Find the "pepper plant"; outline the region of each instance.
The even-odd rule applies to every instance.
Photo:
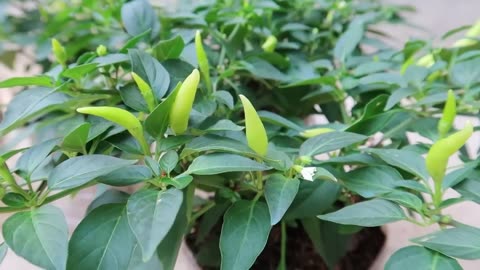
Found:
[[[277,269],[294,269],[297,263],[288,259],[291,228],[305,232],[326,267],[333,270],[347,253],[355,234],[363,229],[402,220],[422,226],[438,225],[438,232],[412,240],[413,245],[395,252],[384,269],[462,269],[455,258],[479,260],[480,229],[464,224],[443,212],[445,208],[463,201],[479,202],[478,177],[478,154],[468,152],[464,145],[476,129],[470,123],[455,132],[452,127],[457,114],[477,117],[480,109],[477,73],[478,56],[475,25],[453,48],[436,48],[424,40],[409,41],[400,51],[387,46],[375,35],[375,23],[400,20],[398,7],[383,6],[371,1],[217,1],[192,7],[188,13],[171,13],[160,17],[146,0],[103,4],[92,0],[85,7],[65,8],[73,13],[86,12],[85,18],[103,18],[100,37],[86,30],[88,45],[77,44],[77,35],[48,36],[53,62],[44,64],[46,73],[32,77],[10,78],[0,83],[1,88],[25,86],[8,105],[0,129],[1,134],[16,132],[34,136],[35,143],[30,147],[4,149],[0,157],[2,213],[13,213],[1,227],[5,242],[2,246],[3,255],[9,249],[33,264],[46,269],[173,269],[182,239],[187,235],[194,240],[190,245],[199,264],[205,268],[222,269],[265,269],[257,260],[272,237],[271,230],[279,227],[278,256],[272,259]],[[102,191],[91,203],[84,218],[73,232],[69,232],[63,212],[51,203],[92,186]],[[312,127],[305,125],[302,118],[316,111],[329,121]],[[459,150],[462,164],[457,170],[447,170],[449,158]],[[415,132],[429,139],[429,143],[410,143],[407,132]],[[445,191],[453,187],[461,196],[445,199]],[[133,185],[136,191],[130,194],[115,188]],[[355,104],[350,110],[345,104],[348,98]]]

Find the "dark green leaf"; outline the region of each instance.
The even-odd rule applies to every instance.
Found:
[[[193,160],[192,164],[188,167],[187,173],[191,174],[202,175],[213,175],[228,172],[241,172],[260,171],[271,169],[265,165],[252,160],[248,158],[237,155],[232,154],[216,153],[217,154],[212,154],[200,156]]]
[[[5,243],[1,243],[3,244],[0,244],[0,264],[2,263],[6,255],[7,255],[8,247]]]
[[[145,120],[145,128],[148,133],[153,137],[160,140],[164,138],[164,134],[168,127],[169,123],[169,119],[170,111],[177,94],[181,84],[178,84],[174,91],[168,95],[168,96],[163,102],[159,104]]]
[[[69,68],[62,72],[62,76],[69,78],[76,79],[74,80],[79,80],[83,77],[88,73],[96,69],[98,64],[96,63],[89,63],[81,65],[80,65]]]
[[[458,185],[454,186],[454,189],[458,192],[465,198],[473,201],[480,204],[480,178],[469,178],[459,183]]]
[[[134,72],[139,76],[146,82],[147,82],[152,89],[155,96],[159,101],[167,92],[169,88],[170,82],[170,78],[169,74],[165,68],[154,58],[150,55],[146,53],[135,49],[131,49],[128,51],[132,66],[132,72]],[[142,0],[135,0],[138,1],[144,1]]]
[[[125,105],[137,111],[142,112],[148,113],[149,112],[147,104],[144,98],[135,84],[127,84],[127,85],[120,87],[118,90],[123,101]]]
[[[127,206],[127,215],[129,223],[135,235],[142,250],[143,256],[143,261],[149,260],[154,254],[158,246],[167,234],[174,222],[183,200],[183,193],[176,189],[169,189],[165,191],[149,190],[141,190],[133,194],[128,201]]]
[[[384,166],[374,166],[370,167],[364,167],[348,172],[343,179],[343,183],[346,188],[360,195],[365,198],[371,198],[386,193],[392,192],[396,186],[396,181],[402,181],[402,176],[394,169],[390,167]]]
[[[334,203],[337,199],[341,188],[339,184],[329,181],[320,181],[301,181],[298,192],[295,198],[285,216],[287,219],[306,218],[318,215],[323,213],[327,210],[331,208]],[[316,207],[312,207],[313,204]]]
[[[225,152],[248,156],[252,157],[256,157],[257,155],[254,151],[250,149],[247,145],[238,141],[227,137],[223,137],[215,135],[208,135],[200,137],[194,138],[191,142],[187,143],[180,157],[184,157],[194,153],[209,151]]]
[[[151,30],[151,37],[155,36],[159,29],[159,23],[156,16],[155,12],[153,8],[148,1],[144,0],[134,0],[123,4],[121,11],[121,15],[124,26],[130,35],[135,36],[142,34],[146,31]]]
[[[109,189],[107,190],[106,190],[95,198],[90,204],[87,209],[87,214],[91,212],[93,210],[103,205],[110,204],[114,204],[121,203],[126,204],[130,195],[130,194],[117,190],[113,189]]]
[[[60,107],[60,105],[68,101],[69,97],[64,94],[48,88],[35,88],[33,89],[25,90],[16,95],[13,100],[9,104],[3,119],[0,125],[0,132],[4,134],[10,131],[14,128],[18,127],[33,119],[37,118],[48,112],[53,111]]]
[[[417,196],[411,193],[403,191],[397,190],[392,191],[392,192],[380,195],[379,197],[397,203],[402,206],[421,212],[422,211],[423,203],[421,199]]]
[[[58,139],[53,139],[37,144],[25,151],[19,159],[16,165],[16,170],[21,172],[25,177],[25,178],[29,178],[37,168],[41,167],[40,166],[55,147],[59,141]]]
[[[270,224],[270,218],[267,206],[263,202],[253,201],[242,201],[235,202],[227,211],[224,217],[224,221],[220,238],[220,249],[222,258],[221,269],[228,270],[242,270],[249,269],[253,264],[258,256],[265,247],[271,227]]]
[[[233,109],[234,107],[234,101],[232,96],[229,92],[222,90],[218,91],[217,91],[214,93],[215,97],[219,103],[221,103],[225,105],[230,109]]]
[[[28,211],[16,213],[5,221],[2,228],[5,241],[10,248],[19,256],[24,258],[33,264],[48,270],[65,270],[67,258],[68,234],[68,228],[63,213],[58,208],[51,206],[45,206]]]
[[[448,256],[471,260],[480,259],[480,229],[469,227],[459,227],[442,230],[422,237],[412,239],[411,241],[419,244]]]
[[[294,199],[298,191],[300,183],[299,179],[289,179],[284,176],[280,174],[273,174],[266,180],[265,189],[265,196],[268,206],[270,214],[272,226],[278,223],[282,218],[290,206]]]
[[[447,257],[441,254],[419,246],[408,246],[397,251],[390,257],[385,266],[385,270],[401,270],[414,269],[445,270],[462,270],[462,268],[455,259]]]
[[[362,141],[368,137],[362,135],[346,132],[330,132],[328,133],[322,134],[307,140],[301,145],[300,150],[300,156],[313,156],[335,150],[337,150]]]
[[[105,175],[128,165],[130,165],[136,162],[135,160],[126,160],[104,155],[88,155],[86,156],[74,157],[63,162],[56,167],[51,173],[48,179],[48,185],[50,189],[63,189],[77,187],[89,182],[100,176]]]
[[[340,37],[337,42],[333,52],[336,59],[343,63],[347,57],[353,52],[360,42],[363,36],[364,32],[364,28],[362,24],[356,23],[351,23],[347,29]]]
[[[424,158],[421,155],[411,151],[395,149],[368,149],[368,152],[381,159],[388,164],[392,166],[397,167],[408,172],[409,172],[426,180],[429,178],[427,170],[426,170]]]
[[[163,61],[168,59],[172,59],[179,58],[183,50],[185,45],[183,40],[181,36],[176,36],[168,40],[163,40],[157,43],[157,44],[153,46],[152,50],[155,56],[158,60]]]
[[[72,270],[97,269],[98,270],[127,269],[131,257],[136,243],[136,240],[129,226],[126,214],[125,204],[106,204],[92,210],[81,222],[75,230],[69,243],[67,269]]]
[[[28,77],[16,77],[5,80],[0,82],[0,88],[7,88],[19,86],[39,86],[52,87],[53,85],[52,78],[49,78],[51,77],[44,75],[40,75],[42,76]]]
[[[286,127],[297,131],[301,131],[304,129],[295,123],[277,114],[271,112],[265,111],[259,111],[258,114],[262,121],[267,123],[271,123],[276,125]]]
[[[189,175],[186,175],[182,174],[172,178],[163,178],[162,181],[165,184],[173,186],[178,189],[183,189],[187,187],[193,180],[193,177]]]
[[[91,124],[89,123],[83,123],[76,127],[65,136],[62,143],[62,148],[63,148],[68,151],[79,152],[83,152],[86,148],[85,149],[85,144],[87,143],[89,131],[90,131]]]
[[[354,225],[368,227],[372,227],[384,225],[384,224],[405,219],[406,217],[402,209],[394,203],[381,199],[374,199],[368,201],[357,203],[343,208],[335,212],[318,216],[320,219],[330,221],[336,223],[348,225]]]
[[[113,186],[126,186],[135,184],[144,181],[151,179],[153,177],[151,169],[144,165],[128,165],[113,171],[98,178],[97,180],[102,183]]]
[[[170,150],[171,151],[167,151],[161,158],[159,162],[160,168],[168,174],[175,168],[179,160],[179,159],[178,155],[176,151]]]

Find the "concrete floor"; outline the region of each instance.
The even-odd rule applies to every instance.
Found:
[[[412,37],[422,37],[437,38],[450,29],[475,22],[480,16],[480,1],[476,0],[384,0],[384,2],[391,3],[414,5],[418,12],[407,15],[409,22],[421,26],[425,31],[416,30],[412,28],[398,27],[383,27],[383,29],[392,35],[392,44],[400,44]],[[405,222],[397,222],[384,227],[387,237],[387,243],[372,270],[381,270],[389,256],[398,249],[409,244],[407,239],[426,234],[436,228],[420,228]],[[70,233],[74,229],[85,212],[86,207],[92,199],[94,190],[87,190],[79,193],[73,198],[66,198],[59,201],[55,204],[62,208],[67,217]],[[471,213],[480,213],[480,207],[472,203],[465,203],[449,209],[449,213],[463,222],[480,227],[480,215]],[[0,270],[31,270],[38,269],[15,256],[10,250],[7,257],[0,266]],[[176,270],[191,270],[196,269],[188,252],[183,247]],[[27,72],[20,65],[15,71],[9,71],[0,65],[0,80],[17,75],[35,74],[35,70]],[[465,270],[475,270],[480,269],[480,262],[462,261],[461,263]],[[2,91],[0,98],[0,103],[4,104],[12,97],[8,92]],[[476,138],[470,140],[477,144],[470,146],[476,150],[480,141],[480,136],[477,131]],[[157,3],[171,3],[175,0],[156,0]],[[0,223],[8,217],[3,214],[0,218]],[[461,119],[458,123],[460,127],[465,119]],[[26,59],[18,59],[19,64]],[[412,140],[419,139],[412,136]],[[455,196],[452,192],[449,196]],[[0,242],[4,240],[0,236]],[[476,125],[480,124],[477,120]]]

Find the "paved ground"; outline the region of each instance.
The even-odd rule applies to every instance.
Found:
[[[448,30],[467,24],[471,24],[480,18],[480,1],[476,0],[383,0],[389,3],[416,5],[417,13],[409,14],[408,17],[410,22],[425,28],[425,31],[415,30],[411,28],[395,27],[384,28],[393,36],[393,44],[400,44],[412,37],[438,37]],[[435,228],[420,228],[406,223],[400,222],[384,227],[388,237],[386,247],[372,270],[379,270],[383,269],[384,264],[389,255],[399,248],[408,245],[408,239],[427,233]],[[66,214],[71,232],[78,223],[93,195],[93,191],[82,191],[74,199],[68,198],[61,200],[57,205],[61,207]],[[480,226],[480,215],[471,213],[480,213],[480,206],[466,203],[450,209],[450,213],[463,222]],[[13,252],[9,252],[4,262],[0,267],[0,270],[32,270],[36,268],[17,258]],[[192,260],[184,249],[176,270],[193,270]],[[0,80],[13,76],[22,74],[27,72],[19,68],[13,72],[0,67]],[[461,262],[465,270],[475,270],[480,269],[480,262],[471,262]],[[9,94],[1,93],[0,102],[5,103],[9,98]],[[175,0],[157,0],[154,2],[171,3]],[[474,141],[478,144],[471,146],[478,149],[479,136]],[[3,214],[0,218],[0,223],[7,218]]]

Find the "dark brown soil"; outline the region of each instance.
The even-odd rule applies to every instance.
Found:
[[[368,270],[383,247],[385,240],[385,236],[378,226],[373,228],[365,228],[353,235],[348,251],[342,258],[336,266],[334,270]],[[288,227],[287,232],[288,237],[287,244],[287,270],[329,270],[325,262],[315,250],[313,245],[307,234],[300,225],[296,228]],[[281,237],[280,226],[274,226],[270,234],[266,247],[251,269],[254,270],[277,270],[280,255],[280,243]],[[214,250],[218,245],[218,239],[221,226],[217,226],[214,230],[215,234],[207,237],[204,242],[210,247],[195,245],[195,229],[191,234],[187,236],[187,243],[195,254],[209,248],[208,257],[219,259],[219,249]],[[219,266],[207,266],[203,265],[203,270],[210,270],[219,269]]]

